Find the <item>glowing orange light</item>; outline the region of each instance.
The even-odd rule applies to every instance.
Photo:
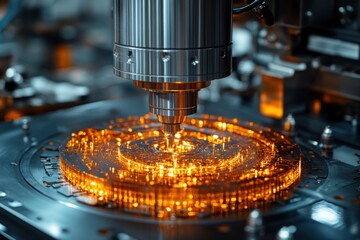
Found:
[[[88,192],[102,202],[112,202],[125,211],[165,219],[177,217],[201,217],[221,214],[231,215],[273,200],[286,197],[288,193],[284,191],[299,180],[301,169],[301,158],[299,148],[278,134],[255,124],[203,115],[201,119],[188,119],[183,126],[183,130],[179,133],[171,150],[167,149],[166,138],[160,133],[161,125],[154,119],[146,116],[138,118],[121,119],[112,122],[108,129],[85,129],[74,134],[64,147],[60,148],[60,166],[64,175],[69,182]]]
[[[313,102],[312,109],[313,107],[313,112],[317,115],[319,115],[321,110],[321,102],[320,100],[316,100]]]
[[[275,77],[268,75],[263,75],[262,82],[262,89],[260,97],[260,111],[263,115],[274,118],[279,119],[283,118],[284,112],[284,92],[283,79]]]

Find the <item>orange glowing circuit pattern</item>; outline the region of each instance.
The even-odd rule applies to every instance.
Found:
[[[107,129],[100,130],[89,128],[72,134],[72,138],[60,150],[60,166],[65,177],[68,181],[104,203],[111,202],[126,212],[166,219],[185,217],[201,218],[217,215],[236,215],[253,208],[261,208],[271,201],[286,198],[290,191],[286,191],[299,180],[301,172],[301,155],[298,146],[288,141],[283,136],[263,127],[250,123],[241,122],[236,119],[230,120],[221,117],[205,116],[189,119],[183,125],[183,130],[175,136],[175,143],[171,148],[167,146],[167,142],[161,131],[161,124],[154,118],[143,116],[112,121]]]

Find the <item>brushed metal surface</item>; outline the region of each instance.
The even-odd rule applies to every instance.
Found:
[[[226,0],[156,0],[152,1],[144,0],[114,0],[114,60],[115,74],[121,77],[134,80],[157,82],[190,82],[211,80],[228,76],[231,71],[232,11],[232,0]]]

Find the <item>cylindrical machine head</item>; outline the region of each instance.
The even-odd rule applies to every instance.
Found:
[[[150,110],[156,114],[171,119],[183,119],[182,117],[196,112],[197,104],[197,92],[203,87],[208,86],[210,80],[226,77],[231,73],[232,7],[232,0],[114,0],[114,64],[115,74],[120,77],[136,81],[136,85],[148,90],[152,93],[150,97],[151,103]]]

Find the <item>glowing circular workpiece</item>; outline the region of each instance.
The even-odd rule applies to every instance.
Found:
[[[173,219],[179,217],[187,217],[200,218],[217,215],[237,215],[249,209],[265,206],[271,201],[286,198],[289,193],[288,189],[299,180],[301,172],[301,156],[299,148],[281,135],[263,127],[250,123],[241,122],[236,119],[231,120],[220,117],[206,116],[189,119],[182,125],[183,130],[175,136],[174,145],[169,149],[166,139],[161,132],[161,124],[149,116],[121,119],[111,122],[107,129],[85,129],[73,134],[70,140],[60,150],[60,166],[64,176],[68,181],[97,198],[101,202],[113,202],[123,211],[165,219]]]

